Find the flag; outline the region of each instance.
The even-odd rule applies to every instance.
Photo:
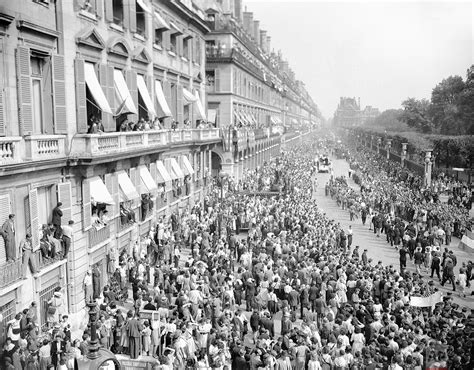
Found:
[[[442,293],[438,291],[438,292],[426,297],[410,297],[410,305],[416,307],[433,307],[436,303],[441,302],[442,302]]]
[[[118,117],[123,114],[132,113],[132,112],[127,111],[126,102],[128,98],[128,96],[127,96],[120,105],[117,110],[114,116],[114,117]]]

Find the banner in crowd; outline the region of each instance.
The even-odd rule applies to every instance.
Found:
[[[437,303],[442,301],[443,293],[438,291],[438,292],[426,297],[410,297],[410,305],[416,307],[432,307]]]

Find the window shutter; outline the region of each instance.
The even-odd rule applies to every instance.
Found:
[[[33,130],[32,96],[31,85],[30,51],[29,48],[22,46],[18,46],[16,50],[17,76],[18,97],[19,113],[19,120],[21,132],[23,136],[32,134]]]
[[[6,111],[5,104],[5,99],[4,90],[2,89],[0,89],[0,136],[4,136],[6,135],[5,118],[5,109]]]
[[[108,94],[106,95],[109,103],[110,109],[111,107],[112,112],[115,112],[115,95],[114,74],[114,67],[112,66],[107,66],[107,70]],[[113,118],[112,119],[115,126],[116,124],[115,119]]]
[[[66,103],[65,71],[65,65],[64,56],[57,54],[53,54],[52,60],[53,64],[52,71],[53,71],[54,105],[54,126],[56,134],[67,134],[67,126]]]
[[[83,59],[77,58],[75,61],[75,75],[76,97],[76,109],[77,129],[78,133],[87,133],[88,129],[87,120],[86,95],[85,72],[85,64]]]
[[[156,162],[152,162],[151,164],[150,162],[150,173],[154,181],[157,183],[157,176],[158,178]]]
[[[29,208],[30,224],[31,230],[30,230],[32,237],[33,250],[39,248],[40,241],[39,232],[39,227],[38,204],[38,198],[37,189],[29,190]]]
[[[113,22],[113,0],[104,0],[105,4],[105,18],[106,22]],[[98,0],[100,1],[102,0]]]
[[[184,112],[183,107],[183,86],[179,85],[177,89],[177,119],[178,123],[183,123],[183,116]]]
[[[125,6],[124,13],[125,14],[129,13],[128,14],[128,25],[129,29],[131,33],[135,33],[136,31],[136,0],[124,0],[124,4],[128,3],[128,6]]]
[[[57,191],[58,199],[62,204],[62,209],[63,215],[61,219],[63,225],[68,225],[68,222],[73,219],[72,216],[72,199],[71,182],[65,182],[63,183],[57,183]]]
[[[90,187],[90,183],[88,179],[84,179],[82,183],[82,198],[83,220],[83,229],[84,231],[90,229],[92,221],[91,222],[92,210],[91,202]]]
[[[220,91],[220,71],[219,69],[215,69],[214,72],[214,79],[215,91],[218,92]]]
[[[137,75],[136,71],[131,70],[127,70],[126,73],[126,81],[133,101],[138,111],[138,100],[137,81]],[[138,116],[134,114],[133,113],[131,120],[134,121],[138,121]]]
[[[153,76],[147,75],[146,74],[145,79],[148,91],[150,95],[152,102],[155,102],[154,91],[154,80]]]
[[[105,96],[106,96],[108,101],[110,100],[109,93],[109,83],[110,85],[109,76],[109,71],[108,73],[109,66],[100,63],[99,69],[99,73],[100,83]],[[102,112],[102,123],[106,132],[116,132],[116,126],[112,114],[104,112]]]
[[[163,42],[162,40],[163,45],[162,45],[164,50],[169,50],[170,48],[170,35],[171,35],[170,31],[164,31],[163,34]]]
[[[10,196],[7,194],[3,194],[5,195],[0,195],[0,225],[3,225],[5,221],[7,221],[10,213],[11,215],[11,209]],[[0,265],[3,265],[6,261],[6,254],[4,240],[2,236],[0,239]],[[15,253],[17,253],[16,250]]]
[[[137,174],[139,177],[139,171],[136,169],[138,168],[130,168],[130,175],[129,173],[130,179],[131,181],[137,191],[138,193],[139,191],[139,184],[137,181]]]

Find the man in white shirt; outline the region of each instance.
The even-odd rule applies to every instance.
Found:
[[[73,232],[73,227],[74,221],[70,220],[67,225],[62,226],[62,240],[64,245],[63,252],[63,259],[67,259],[67,256],[71,245]]]

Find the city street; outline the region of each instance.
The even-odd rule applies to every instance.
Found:
[[[399,256],[398,251],[387,243],[384,233],[378,239],[372,231],[369,231],[369,225],[363,226],[360,218],[351,222],[347,210],[343,210],[337,205],[336,200],[325,196],[324,188],[330,177],[330,174],[322,173],[317,174],[318,184],[318,190],[315,196],[318,205],[329,217],[334,219],[342,225],[345,231],[351,224],[353,231],[353,238],[352,249],[358,245],[360,250],[360,255],[367,248],[369,258],[372,258],[374,263],[382,261],[384,265],[392,265],[399,270]],[[459,239],[453,237],[450,248],[454,251],[458,262],[455,270],[456,276],[462,263],[474,258],[472,253],[458,248],[459,243]],[[332,163],[334,171],[334,176],[338,177],[343,176],[348,177],[349,164],[345,160],[332,158]],[[456,303],[466,306],[470,308],[474,308],[474,298],[470,295],[465,298],[460,298],[456,292],[454,296]],[[444,292],[452,291],[446,283],[443,288],[435,277],[434,280],[435,286],[439,288]],[[412,272],[416,270],[412,261],[407,260],[407,269]],[[358,191],[359,187],[352,179],[348,179],[349,185]],[[470,294],[470,289],[466,291]]]

